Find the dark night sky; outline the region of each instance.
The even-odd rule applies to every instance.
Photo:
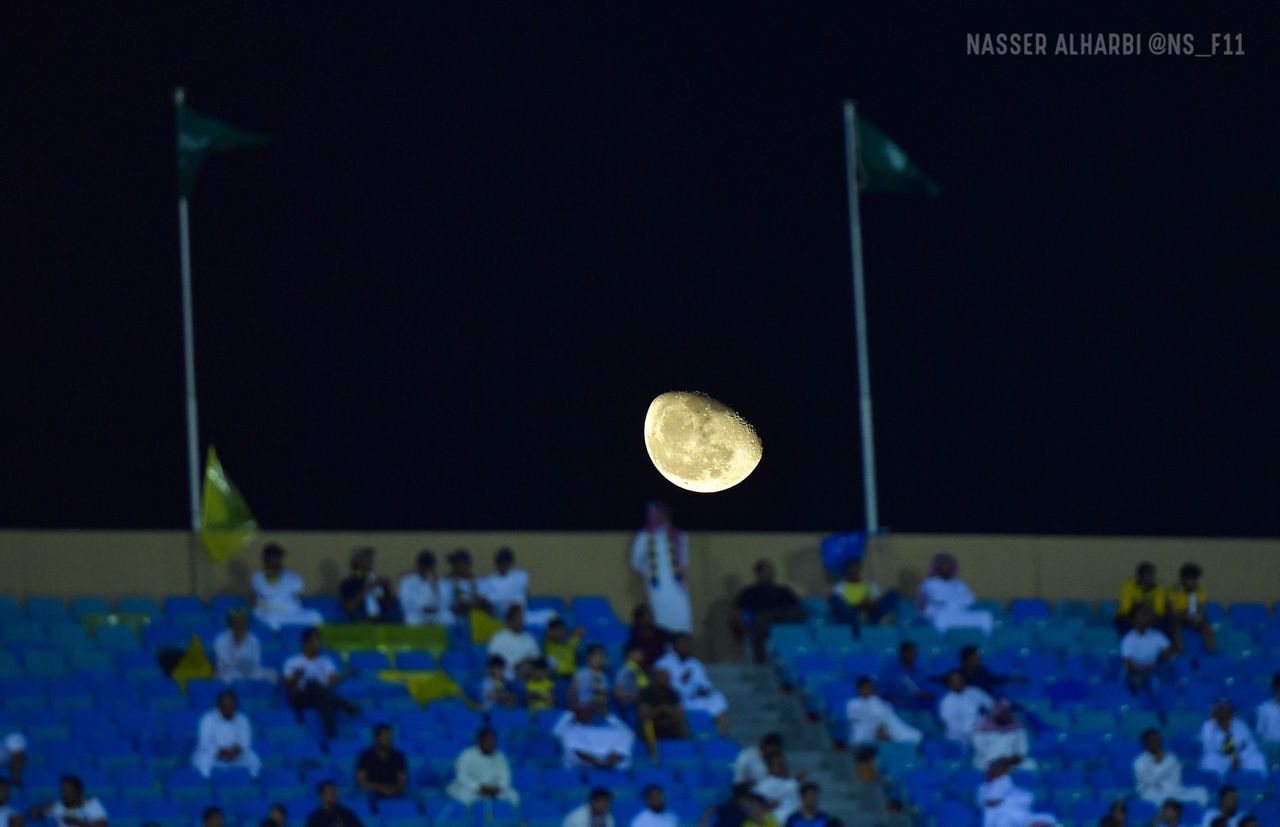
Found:
[[[16,80],[2,128],[5,211],[4,488],[0,526],[179,529],[187,518],[171,92],[182,82],[195,109],[281,138],[275,149],[216,156],[204,166],[192,209],[202,442],[213,442],[263,524],[276,529],[628,528],[646,497],[665,496],[688,528],[819,529],[854,527],[862,521],[850,284],[839,104],[848,95],[944,187],[935,201],[863,197],[882,519],[896,530],[1237,535],[1280,535],[1276,360],[1277,72],[1276,7],[1129,6],[1102,16],[1010,5],[997,12],[948,4],[877,3],[835,12],[593,6],[552,12],[543,3],[481,19],[464,5],[327,3],[224,12],[205,5],[132,16],[110,8],[10,24],[6,74]],[[748,482],[717,496],[687,494],[662,481],[645,455],[640,430],[648,400],[668,389],[704,390],[743,412],[765,438],[765,460]],[[966,57],[967,31],[1121,32],[1242,32],[1246,57]]]

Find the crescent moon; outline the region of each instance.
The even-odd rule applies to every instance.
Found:
[[[752,473],[762,458],[762,442],[750,424],[732,409],[707,395],[694,392],[675,391],[662,394],[652,401],[645,416],[644,433],[646,449],[655,467],[667,480],[684,489],[701,493],[712,493],[722,491],[740,483]]]

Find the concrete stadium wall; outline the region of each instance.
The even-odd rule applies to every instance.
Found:
[[[1156,563],[1162,582],[1170,582],[1182,562],[1197,561],[1205,568],[1205,584],[1211,600],[1272,602],[1280,599],[1280,540],[895,534],[875,540],[867,556],[870,577],[912,595],[932,555],[942,549],[960,558],[962,575],[981,598],[1028,597],[1094,599],[1114,598],[1120,581],[1143,559]],[[266,534],[259,543],[222,567],[198,554],[194,573],[195,591],[202,595],[246,593],[261,543],[273,539],[288,549],[288,565],[303,576],[312,592],[335,592],[351,548],[371,544],[379,550],[379,569],[395,577],[409,570],[418,551],[429,547],[440,556],[460,546],[471,549],[480,575],[489,571],[493,551],[506,544],[514,549],[521,564],[531,571],[533,593],[565,596],[584,593],[607,595],[623,619],[642,596],[642,586],[626,565],[631,533],[506,532],[394,533],[283,532]],[[180,532],[100,532],[0,531],[0,592],[20,597],[36,594],[160,595],[190,592],[192,581],[188,536]],[[733,594],[750,580],[751,565],[760,558],[773,560],[784,579],[806,595],[824,594],[828,585],[820,564],[821,533],[696,533],[691,534],[690,587],[703,651],[723,657],[734,651],[726,628]]]

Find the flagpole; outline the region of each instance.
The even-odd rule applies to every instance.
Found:
[[[198,443],[198,413],[195,372],[193,303],[189,227],[189,208],[187,195],[180,192],[178,203],[184,355],[186,422],[190,538],[189,547],[189,580],[192,593],[196,592],[196,540],[200,526]],[[175,91],[175,105],[179,110],[185,105],[185,90],[179,86]]]
[[[862,243],[858,194],[856,116],[855,103],[847,99],[843,105],[847,193],[848,199],[857,361],[863,484],[866,527],[868,536],[876,535],[879,529],[873,430],[872,399],[870,386]]]

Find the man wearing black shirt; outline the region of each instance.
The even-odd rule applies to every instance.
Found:
[[[641,720],[653,722],[656,739],[683,738],[687,736],[684,711],[679,695],[672,686],[670,673],[664,669],[656,669],[648,686],[639,693],[639,708]]]
[[[363,752],[358,759],[356,774],[358,787],[368,793],[371,805],[375,807],[378,800],[385,798],[397,798],[403,794],[407,781],[407,762],[404,754],[393,746],[392,727],[387,723],[378,723],[374,729],[374,744]]]
[[[338,802],[338,789],[336,783],[331,780],[326,780],[318,783],[317,790],[321,805],[309,815],[305,827],[363,827],[362,823],[353,811]]]
[[[765,560],[759,560],[754,567],[756,582],[740,592],[735,601],[736,612],[730,625],[739,642],[749,636],[752,645],[756,663],[763,663],[765,659],[765,644],[770,626],[779,623],[803,623],[806,619],[806,610],[794,591],[775,582],[775,571],[773,565]]]
[[[968,685],[978,687],[994,697],[999,697],[1000,687],[1011,680],[1008,676],[998,674],[993,672],[982,663],[980,650],[976,645],[965,645],[959,652],[960,669]]]

